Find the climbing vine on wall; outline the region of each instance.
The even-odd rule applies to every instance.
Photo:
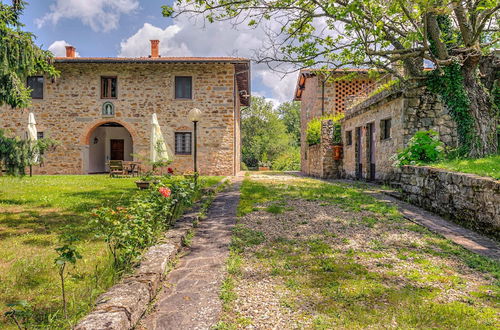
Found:
[[[457,62],[442,68],[443,73],[436,69],[430,72],[427,81],[427,86],[431,92],[441,96],[442,100],[448,108],[451,116],[457,125],[459,144],[459,149],[458,151],[460,155],[465,155],[470,151],[475,139],[476,134],[474,126],[474,119],[469,111],[470,101],[463,83],[463,77],[461,73],[461,67]]]

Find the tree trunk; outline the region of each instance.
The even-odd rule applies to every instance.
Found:
[[[496,153],[498,148],[496,132],[497,126],[497,119],[492,105],[492,101],[490,93],[481,82],[476,72],[477,64],[466,61],[462,69],[464,80],[464,86],[470,101],[470,113],[474,121],[474,136],[469,154],[470,157],[477,158]]]

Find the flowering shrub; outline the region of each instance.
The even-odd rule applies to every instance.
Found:
[[[171,190],[169,188],[165,187],[160,187],[158,190],[162,196],[164,196],[166,198],[170,197],[171,193]]]
[[[145,248],[155,243],[162,232],[168,228],[187,206],[191,205],[198,189],[191,180],[180,177],[166,176],[156,185],[147,190],[137,192],[129,207],[103,207],[94,211],[91,224],[96,227],[97,236],[104,238],[114,262],[115,268],[123,269],[135,263]]]

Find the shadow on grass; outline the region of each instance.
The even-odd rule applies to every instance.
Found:
[[[130,199],[137,190],[136,188],[125,188],[127,189],[113,190],[114,191],[99,189],[90,191],[74,192],[63,194],[69,198],[81,200],[80,202],[73,204],[70,208],[70,210],[79,213],[88,212],[95,208],[106,205],[107,206],[117,205],[126,206],[130,203]]]

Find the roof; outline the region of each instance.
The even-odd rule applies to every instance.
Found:
[[[235,57],[154,57],[114,57],[55,57],[55,62],[60,63],[248,63],[251,61],[247,58]]]
[[[226,63],[233,64],[235,68],[236,79],[240,101],[240,105],[249,106],[250,104],[250,59],[239,57],[154,57],[140,57],[136,58],[128,57],[55,57],[55,63],[118,63],[122,64],[129,63],[149,64],[154,63],[182,63],[191,64],[214,63]]]
[[[314,72],[323,71],[319,69],[305,68],[300,70],[296,87],[294,97],[295,102],[301,100],[302,93],[305,88],[305,85],[307,78],[311,77],[317,74]],[[347,68],[343,69],[329,69],[325,71],[332,72],[335,74],[340,74],[359,73],[366,74],[374,69],[356,68]]]

